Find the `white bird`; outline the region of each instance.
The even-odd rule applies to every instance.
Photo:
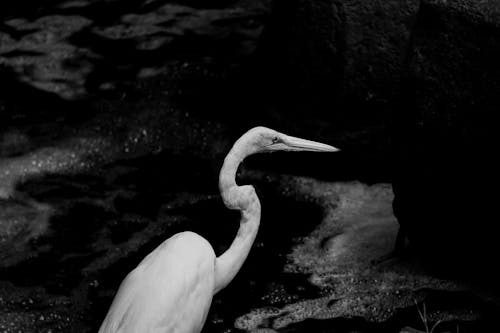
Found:
[[[194,333],[202,330],[214,295],[229,284],[238,272],[246,259],[257,234],[261,212],[260,202],[252,185],[238,186],[234,180],[239,165],[245,157],[258,153],[280,151],[299,151],[336,152],[337,148],[324,144],[285,135],[274,130],[263,127],[257,127],[250,130],[238,139],[225,159],[219,178],[219,187],[222,198],[227,208],[241,211],[241,218],[239,230],[229,249],[217,258],[208,240],[192,232],[182,232],[174,235],[165,241],[152,252],[124,279],[100,328],[99,333]]]

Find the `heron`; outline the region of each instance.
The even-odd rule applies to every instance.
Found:
[[[340,150],[329,145],[286,135],[265,127],[254,127],[239,138],[225,158],[219,176],[219,189],[223,202],[228,209],[240,211],[241,216],[240,225],[235,238],[227,250],[217,257],[209,242],[198,234],[189,231],[178,233],[167,239],[148,255],[142,261],[135,269],[128,274],[121,284],[109,310],[100,328],[99,333],[148,333],[152,332],[171,333],[197,333],[202,330],[214,295],[228,285],[237,274],[247,257],[258,232],[262,207],[253,185],[237,186],[235,178],[238,166],[247,156],[258,153],[281,151],[335,152]]]

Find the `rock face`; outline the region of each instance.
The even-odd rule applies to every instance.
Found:
[[[479,254],[485,255],[498,248],[495,242],[496,223],[492,217],[496,215],[496,205],[500,180],[498,173],[499,167],[495,154],[500,137],[497,127],[499,122],[500,70],[498,63],[500,55],[500,25],[497,19],[500,13],[500,3],[486,0],[480,4],[470,1],[422,1],[414,31],[404,88],[402,108],[399,113],[397,130],[399,164],[396,169],[395,189],[396,195],[395,210],[402,226],[406,228],[411,239],[423,250],[444,255],[448,259],[455,259],[457,264],[467,266],[473,262],[478,263]]]
[[[413,23],[419,4],[419,0],[389,1],[338,0],[322,0],[318,1],[304,0],[288,1],[276,0],[269,24],[264,32],[263,50],[267,57],[271,56],[270,67],[289,97],[290,90],[299,92],[291,99],[298,99],[304,103],[309,103],[321,110],[327,106],[337,106],[335,114],[344,116],[342,105],[374,106],[391,101],[398,83],[395,79],[400,75]],[[347,114],[352,114],[352,109]]]
[[[495,250],[495,204],[500,183],[495,153],[499,139],[498,129],[500,85],[500,5],[498,1],[446,0],[398,1],[329,0],[314,1],[308,0],[285,1],[275,0],[272,19],[265,31],[261,52],[274,58],[269,69],[275,76],[273,91],[281,89],[291,102],[291,110],[306,105],[307,115],[313,110],[318,113],[330,110],[322,117],[331,119],[334,128],[340,122],[355,128],[366,126],[385,126],[392,133],[394,165],[395,213],[411,240],[422,253],[442,254],[447,260],[454,259],[458,265],[478,263],[477,256]]]

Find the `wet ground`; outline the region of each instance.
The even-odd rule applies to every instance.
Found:
[[[366,185],[358,182],[324,182],[300,176],[282,176],[269,172],[244,169],[240,177],[241,181],[255,184],[262,202],[263,214],[261,228],[249,258],[235,280],[215,298],[204,332],[227,332],[243,330],[255,332],[397,332],[406,325],[422,328],[415,302],[421,307],[426,303],[429,321],[447,320],[441,327],[453,331],[458,325],[460,332],[474,332],[489,324],[496,309],[495,302],[467,284],[431,274],[414,257],[376,262],[392,250],[397,227],[391,208],[392,192],[389,184]],[[69,176],[51,175],[23,183],[18,190],[24,199],[9,199],[2,201],[1,313],[1,325],[7,331],[37,332],[42,331],[63,332],[96,331],[123,277],[162,241],[178,231],[193,230],[209,240],[217,253],[222,253],[230,244],[237,230],[239,215],[224,208],[209,174],[210,166],[200,160],[163,153],[155,157],[148,156],[109,164],[94,172]]]
[[[414,252],[405,258],[380,261],[392,248],[398,225],[392,213],[392,189],[386,178],[387,165],[383,157],[368,166],[365,158],[382,152],[375,149],[364,155],[369,142],[384,146],[384,128],[337,126],[325,120],[301,117],[298,113],[286,114],[285,103],[265,100],[259,88],[259,73],[255,53],[270,9],[268,1],[215,1],[210,4],[196,1],[48,1],[36,7],[21,1],[8,8],[1,5],[3,18],[0,24],[0,112],[0,332],[96,332],[123,277],[160,243],[176,232],[192,229],[210,241],[217,254],[227,249],[238,227],[238,216],[224,208],[217,191],[217,174],[231,143],[245,130],[259,123],[343,148],[344,152],[332,157],[304,154],[279,154],[253,157],[245,162],[238,176],[240,183],[255,183],[263,208],[261,228],[249,258],[235,280],[215,297],[204,332],[399,332],[406,326],[425,330],[416,307],[422,310],[425,303],[428,321],[445,320],[435,332],[465,332],[492,331],[499,302],[491,291],[428,268]]]

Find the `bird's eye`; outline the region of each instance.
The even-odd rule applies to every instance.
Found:
[[[276,136],[275,135],[272,139],[273,144],[278,142],[279,140],[280,139]]]

